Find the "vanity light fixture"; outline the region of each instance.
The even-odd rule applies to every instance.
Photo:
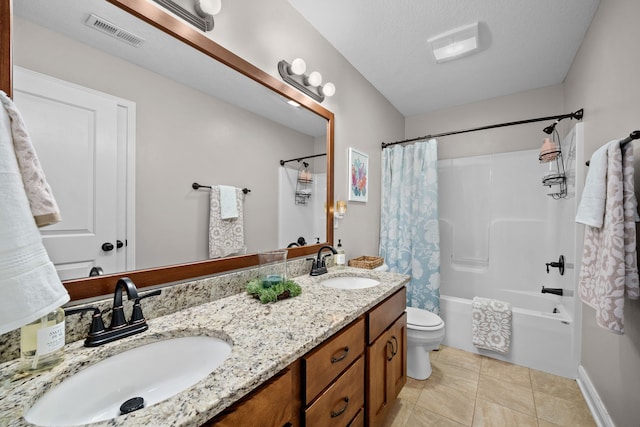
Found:
[[[347,211],[347,201],[343,200],[338,200],[335,204],[334,213],[334,217],[335,219],[334,224],[334,228],[338,229],[338,220],[340,220],[344,219],[344,217]]]
[[[441,63],[466,56],[478,50],[479,46],[478,37],[478,21],[472,24],[454,29],[433,37],[427,40],[430,45],[437,63]]]
[[[289,84],[318,102],[322,102],[327,97],[333,96],[336,90],[335,85],[329,81],[322,86],[323,79],[321,73],[314,71],[306,75],[306,64],[304,60],[300,58],[296,58],[290,63],[282,59],[278,64],[278,70],[283,80]]]
[[[186,0],[152,0],[185,21],[199,29],[205,32],[213,30],[214,26],[214,15],[217,15],[221,9],[221,0],[196,0],[192,3],[196,13],[194,14],[192,10],[188,10],[179,3],[184,3]]]

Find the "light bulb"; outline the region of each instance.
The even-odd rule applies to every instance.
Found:
[[[321,91],[324,96],[329,97],[333,96],[335,93],[336,89],[334,84],[330,82],[327,83],[321,87]]]
[[[306,64],[304,60],[300,58],[295,58],[292,62],[289,67],[288,72],[289,70],[289,74],[301,75],[305,73],[306,69]]]
[[[208,15],[216,15],[220,13],[221,9],[221,0],[198,0],[195,4],[197,13],[202,16],[201,12]]]
[[[311,86],[316,87],[320,86],[322,82],[322,76],[319,72],[315,71],[314,71],[310,73],[310,74],[305,80],[306,84]]]

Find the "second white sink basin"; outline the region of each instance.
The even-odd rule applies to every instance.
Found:
[[[227,359],[231,351],[231,345],[220,339],[204,336],[192,336],[164,340],[141,346],[112,356],[73,375],[43,395],[25,414],[25,420],[36,425],[57,426],[76,426],[115,418],[121,414],[120,408],[123,403],[133,398],[140,397],[144,399],[144,408],[168,398],[188,388],[204,378]]]
[[[381,283],[377,280],[373,279],[364,277],[352,276],[346,276],[344,277],[335,277],[327,279],[320,282],[323,286],[340,289],[362,289],[376,286]]]

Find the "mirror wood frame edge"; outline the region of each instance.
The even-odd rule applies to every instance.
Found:
[[[219,61],[278,94],[298,102],[302,106],[327,120],[327,189],[326,234],[328,244],[333,244],[334,192],[334,168],[333,164],[334,136],[334,114],[309,98],[206,37],[202,33],[145,0],[105,0],[218,61]],[[139,288],[185,280],[259,265],[257,253],[239,256],[118,273],[95,277],[69,280],[63,282],[73,301],[111,294],[118,279],[124,276],[131,278]],[[8,96],[13,97],[13,47],[12,43],[13,25],[13,0],[0,0],[0,87]],[[317,253],[321,243],[306,246],[287,249],[289,258],[296,258]]]

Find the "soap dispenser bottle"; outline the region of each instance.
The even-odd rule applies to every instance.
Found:
[[[48,369],[60,363],[64,359],[63,348],[65,341],[65,312],[61,307],[26,325],[21,328],[20,343],[21,367],[24,372],[36,372]]]
[[[339,238],[337,247],[336,264],[336,268],[339,269],[344,269],[346,264],[346,260],[345,251],[341,243],[341,238],[340,240]]]

